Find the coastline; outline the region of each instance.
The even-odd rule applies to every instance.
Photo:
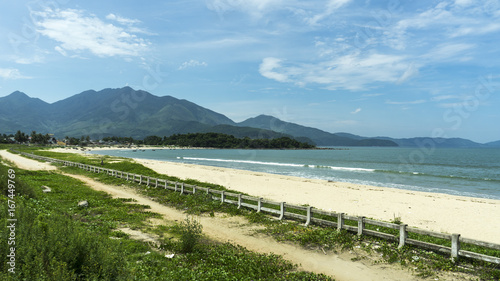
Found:
[[[297,205],[307,204],[328,211],[342,212],[350,215],[361,216],[386,221],[390,221],[396,218],[413,227],[445,233],[458,233],[465,237],[500,244],[500,200],[487,199],[425,192],[403,190],[392,188],[322,180],[318,180],[256,172],[225,168],[144,159],[132,158],[137,162],[159,173],[184,179],[188,178],[221,185],[231,190],[238,191],[276,201],[282,201]],[[56,152],[63,152],[84,153],[85,151],[70,149],[52,149]],[[138,149],[163,149],[156,147],[142,147]],[[114,148],[94,148],[91,150],[108,150]]]

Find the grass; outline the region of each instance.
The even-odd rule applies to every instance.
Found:
[[[151,218],[159,218],[159,215],[148,211],[148,207],[125,199],[114,199],[105,193],[93,190],[77,180],[57,173],[44,171],[27,171],[16,169],[16,179],[15,214],[18,221],[16,228],[16,274],[8,273],[7,255],[10,250],[6,242],[9,235],[7,216],[0,216],[0,280],[333,280],[325,275],[297,271],[297,266],[276,255],[256,254],[236,245],[216,243],[205,238],[194,244],[190,233],[194,233],[198,239],[202,229],[197,228],[195,223],[175,226],[162,225],[155,227],[155,231],[163,234],[160,240],[160,249],[150,244],[130,239],[128,234],[118,230],[121,226],[145,230],[150,227],[146,221]],[[0,213],[7,214],[7,168],[0,164]],[[77,203],[82,200],[87,200],[90,205],[85,208],[77,208]],[[188,251],[183,250],[183,240],[194,246]],[[42,193],[42,185],[48,186],[53,190],[49,193]],[[165,253],[176,253],[173,259],[166,258]],[[185,238],[176,239],[179,233],[188,233]]]
[[[190,214],[201,214],[205,213],[224,212],[234,215],[244,215],[250,222],[264,225],[265,229],[261,231],[270,235],[281,241],[291,241],[299,244],[306,248],[327,251],[343,251],[357,249],[363,250],[364,254],[359,254],[359,260],[373,256],[381,257],[373,259],[373,263],[396,263],[415,270],[416,274],[422,277],[434,276],[441,271],[464,272],[482,280],[500,280],[500,270],[498,265],[461,258],[458,264],[452,263],[448,257],[438,253],[424,250],[411,246],[406,246],[401,249],[397,249],[397,245],[391,242],[372,237],[364,236],[360,237],[347,231],[337,231],[331,228],[325,228],[314,226],[305,227],[300,223],[291,221],[283,222],[274,220],[263,214],[244,209],[237,209],[234,205],[222,204],[201,193],[187,196],[161,189],[150,188],[131,182],[125,183],[134,187],[144,194],[154,198],[161,203],[184,210]],[[165,175],[159,175],[145,167],[124,159],[122,163],[110,163],[107,168],[131,172],[131,170],[140,171],[140,173],[154,177],[166,178]],[[95,160],[73,154],[60,156],[49,152],[45,156],[54,158],[67,157],[69,161],[82,162],[89,164],[96,165]],[[450,241],[412,233],[409,237],[422,241],[448,246]],[[500,256],[500,251],[464,244],[461,248],[493,256]],[[115,178],[100,174],[92,175],[105,183],[124,184],[124,180]],[[368,229],[380,231],[394,235],[398,234],[398,230],[376,226],[366,225]],[[193,181],[189,183],[221,190],[226,190],[222,187]],[[64,168],[65,170],[88,175],[89,173],[76,168]],[[315,215],[316,218],[336,221],[336,218],[320,215]],[[346,225],[357,226],[357,221],[344,220]],[[277,209],[276,205],[264,204],[265,207]],[[77,161],[78,157],[86,158],[87,162]],[[118,158],[106,158],[113,162]],[[402,222],[396,217],[393,222]],[[305,215],[303,211],[296,212]]]

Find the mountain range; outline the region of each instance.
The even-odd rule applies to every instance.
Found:
[[[181,133],[214,132],[229,134],[239,137],[262,138],[274,138],[286,136],[321,146],[393,146],[416,147],[428,138],[420,138],[398,139],[386,137],[369,138],[346,133],[330,133],[314,128],[283,121],[272,116],[262,115],[237,123],[224,115],[198,105],[189,101],[168,96],[159,97],[144,91],[125,87],[117,89],[106,89],[99,91],[89,90],[51,104],[17,91],[0,99],[0,133],[12,134],[19,130],[29,133],[33,131],[54,134],[57,138],[88,136],[94,139],[98,139],[109,136],[133,137],[135,139],[141,139],[149,135],[168,136]],[[465,139],[454,138],[450,139],[432,139],[436,147],[500,147],[500,141],[483,144],[476,143]]]

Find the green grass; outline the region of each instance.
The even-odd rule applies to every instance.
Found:
[[[93,190],[77,180],[57,173],[44,171],[24,171],[16,168],[16,207],[15,212],[18,223],[16,227],[16,274],[8,273],[7,255],[10,247],[6,242],[9,234],[7,216],[0,216],[0,280],[333,280],[325,275],[297,271],[297,266],[278,256],[265,254],[256,254],[236,245],[215,243],[204,238],[188,254],[182,252],[182,239],[170,239],[180,232],[190,230],[190,226],[169,226],[163,225],[153,228],[158,234],[162,234],[160,250],[148,244],[129,239],[129,235],[116,229],[120,227],[129,227],[146,231],[149,227],[146,221],[150,218],[158,218],[159,215],[148,211],[147,206],[140,205],[125,199],[114,199],[105,193]],[[0,213],[7,214],[7,168],[0,164]],[[77,203],[82,200],[90,202],[88,208],[78,208]],[[42,185],[48,186],[53,190],[49,193],[42,193]],[[176,252],[175,258],[171,259],[164,257],[167,252]]]

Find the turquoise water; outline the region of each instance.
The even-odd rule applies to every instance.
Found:
[[[95,152],[94,153],[125,157],[141,158],[184,163],[222,167],[310,178],[396,188],[410,190],[424,191],[483,198],[500,199],[500,149],[481,148],[469,149],[459,149],[443,148],[439,149],[421,148],[348,148],[340,150],[233,150],[211,149],[196,149],[176,150],[164,149],[132,151],[128,150],[114,150]]]

